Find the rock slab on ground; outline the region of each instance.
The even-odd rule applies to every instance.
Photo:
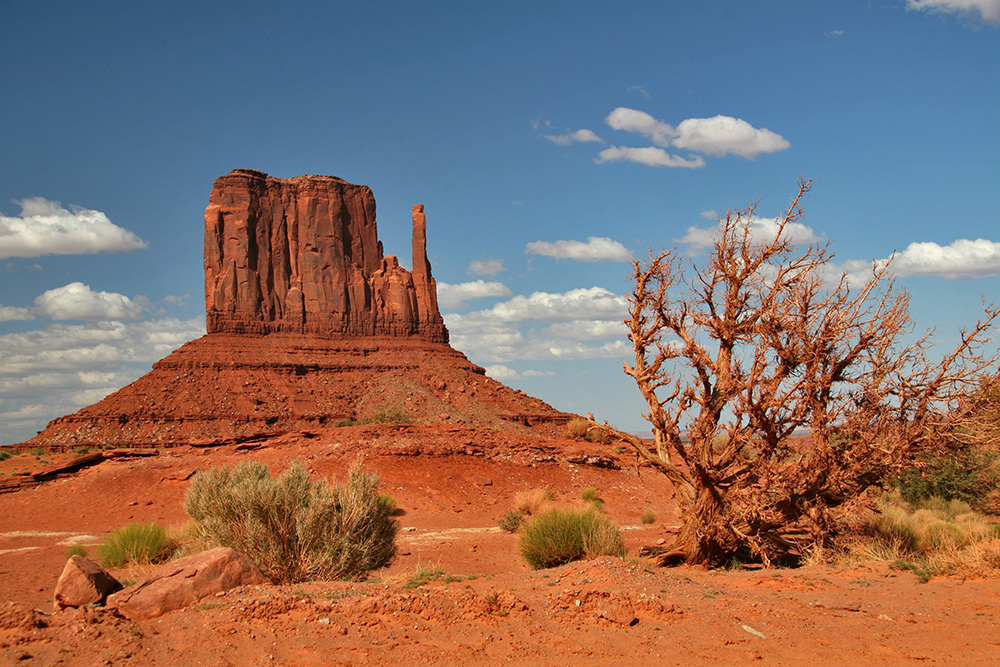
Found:
[[[54,609],[58,611],[72,607],[82,607],[89,604],[104,603],[108,596],[124,588],[120,582],[94,562],[80,555],[74,555],[69,558],[57,583],[54,594]]]
[[[121,615],[134,620],[142,620],[159,617],[168,612],[186,607],[207,596],[241,586],[271,583],[246,556],[230,548],[219,547],[167,563],[156,570],[141,582],[117,592],[107,599],[108,607],[116,609]]]

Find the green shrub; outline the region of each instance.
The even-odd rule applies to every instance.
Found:
[[[68,559],[75,555],[86,557],[87,555],[87,551],[85,547],[79,544],[75,544],[68,547],[65,553],[66,558]]]
[[[656,519],[656,515],[654,511],[650,510],[645,510],[640,516],[640,520],[641,524],[645,525],[649,525],[655,523]]]
[[[396,514],[398,510],[398,504],[394,496],[387,492],[379,493],[378,501],[388,516],[391,516]]]
[[[394,508],[377,491],[379,477],[356,466],[351,468],[346,482],[331,489],[326,482],[311,482],[305,468],[295,461],[281,475],[272,479],[267,468],[258,462],[243,462],[234,469],[218,468],[196,474],[186,495],[185,509],[212,541],[244,552],[275,583],[289,583],[320,579],[360,579],[370,571],[388,565],[395,556],[395,541],[398,525],[390,516]]]
[[[620,530],[616,524],[601,513],[592,508],[587,510],[567,509],[557,509],[538,516],[524,523],[520,531],[519,548],[522,555],[532,568],[539,569],[551,567],[577,560],[607,555],[623,557],[625,552]]]
[[[599,491],[593,487],[587,487],[580,493],[583,500],[598,509],[603,508],[604,501],[601,497]]]
[[[165,560],[172,550],[172,546],[166,535],[165,528],[154,522],[148,523],[132,523],[112,532],[98,548],[97,553],[98,562],[107,567],[122,567],[130,565],[155,563]]]
[[[934,496],[949,500],[960,500],[982,510],[992,500],[991,496],[1000,488],[1000,457],[992,450],[986,447],[960,446],[944,454],[929,455],[919,459],[912,468],[904,472],[895,480],[894,485],[907,502],[914,503]]]
[[[523,523],[525,515],[523,512],[516,510],[510,510],[504,514],[502,518],[499,520],[498,525],[504,532],[512,533],[516,532]]]
[[[47,454],[49,451],[41,447],[33,447],[28,450],[28,454],[36,456],[41,456]]]
[[[0,448],[0,462],[8,459],[15,455],[15,452],[5,447],[6,448]]]

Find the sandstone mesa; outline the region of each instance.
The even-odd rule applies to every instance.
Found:
[[[79,446],[152,447],[233,442],[319,428],[361,418],[389,405],[419,420],[514,430],[531,428],[554,429],[571,417],[534,398],[497,382],[450,345],[426,251],[426,219],[422,204],[412,207],[412,272],[400,266],[396,256],[385,254],[377,234],[375,199],[370,188],[330,176],[304,176],[282,180],[252,169],[238,169],[214,181],[205,215],[206,336],[187,343],[154,365],[149,373],[99,402],[73,414],[53,420],[43,432],[20,446],[67,449]]]

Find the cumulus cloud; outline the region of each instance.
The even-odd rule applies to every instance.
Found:
[[[458,333],[480,332],[485,333],[497,333],[490,330],[490,325],[533,320],[546,323],[585,320],[622,320],[627,313],[627,301],[623,295],[614,293],[604,288],[595,286],[590,288],[578,288],[562,293],[534,292],[530,296],[518,295],[506,301],[495,304],[492,308],[464,314],[449,315],[447,319],[448,329]]]
[[[47,291],[35,299],[34,311],[56,320],[80,320],[91,321],[114,320],[134,320],[140,316],[145,306],[144,299],[133,299],[118,293],[91,290],[89,286],[80,282],[74,282],[64,286]]]
[[[970,279],[1000,275],[1000,243],[982,239],[957,239],[945,247],[933,242],[915,242],[888,258],[871,261],[861,260],[849,260],[833,267],[838,274],[847,273],[853,278],[860,280],[870,277],[873,264],[880,266],[890,262],[890,271],[899,277],[914,276],[934,276],[952,279]]]
[[[699,251],[711,246],[720,232],[722,226],[721,222],[715,226],[707,228],[692,226],[688,228],[685,235],[680,239],[680,243],[688,245],[692,251]],[[765,242],[775,238],[778,231],[778,218],[763,218],[754,216],[750,220],[751,232],[757,242]],[[785,225],[784,233],[794,244],[805,244],[817,242],[822,239],[811,228],[801,223],[792,222]]]
[[[590,143],[594,142],[601,143],[605,141],[589,129],[580,129],[575,132],[561,135],[555,135],[547,134],[543,136],[550,141],[559,145],[566,146],[575,143]]]
[[[133,233],[114,224],[102,212],[76,207],[67,210],[57,202],[37,197],[15,201],[22,209],[20,217],[0,216],[0,258],[13,257],[35,257],[54,254],[88,254],[102,252],[123,252],[147,247],[146,243]]]
[[[599,163],[619,161],[626,161],[639,163],[654,167],[664,167],[700,168],[705,166],[705,160],[700,156],[693,155],[686,159],[676,155],[670,154],[661,148],[655,147],[646,147],[640,148],[612,146],[600,152],[595,161]]]
[[[34,315],[30,308],[12,307],[4,306],[0,305],[0,322],[21,321],[28,321],[34,319]]]
[[[445,321],[452,335],[452,345],[483,362],[505,363],[520,360],[623,358],[628,348],[625,333],[619,325],[627,313],[627,302],[624,296],[599,287],[573,289],[564,293],[535,292],[529,296],[518,295],[489,309],[463,314],[445,314]]]
[[[501,259],[483,259],[481,260],[475,260],[470,263],[467,270],[468,274],[476,275],[495,276],[507,270]]]
[[[553,242],[538,241],[527,243],[525,252],[560,259],[571,259],[588,262],[601,260],[623,262],[631,261],[632,255],[624,245],[607,237],[589,237],[586,242],[571,240],[561,240]]]
[[[651,139],[655,145],[666,147],[670,146],[673,138],[677,135],[677,131],[670,125],[642,111],[623,107],[617,107],[605,119],[606,124],[613,129],[637,133],[644,135]]]
[[[788,149],[791,144],[781,136],[765,128],[758,129],[741,119],[720,115],[709,118],[695,118],[682,121],[677,127],[678,136],[672,141],[676,147],[690,150],[718,157],[728,154],[736,154],[748,159],[754,159],[762,153],[771,153]]]
[[[555,338],[578,340],[605,340],[613,338],[625,338],[628,334],[628,329],[624,323],[623,319],[611,321],[601,320],[582,320],[570,322],[561,322],[552,324],[539,331],[543,335]]]
[[[462,309],[466,306],[466,302],[473,299],[508,296],[512,294],[511,290],[500,282],[488,282],[480,279],[475,281],[456,284],[450,284],[442,282],[437,282],[437,293],[439,304],[447,309]]]
[[[699,155],[692,155],[686,159],[669,153],[663,149],[673,147],[717,157],[729,154],[739,155],[748,159],[754,159],[761,154],[786,150],[791,144],[780,135],[765,128],[755,128],[742,119],[719,115],[709,118],[691,118],[682,121],[675,127],[640,110],[618,107],[607,116],[606,123],[613,129],[636,133],[650,139],[655,146],[637,148],[618,146],[609,147],[600,153],[597,162],[606,162],[622,160],[637,162],[649,166],[662,166],[695,168],[704,166],[704,159]]]
[[[977,14],[983,21],[995,26],[1000,26],[1000,0],[907,0],[907,9],[954,14],[973,15]]]
[[[85,324],[52,323],[46,328],[25,332],[0,335],[0,420],[4,425],[5,443],[13,438],[26,439],[42,428],[48,420],[74,411],[98,400],[134,380],[148,370],[149,364],[164,357],[185,342],[205,334],[203,318],[184,320],[162,318],[137,322],[89,322]]]

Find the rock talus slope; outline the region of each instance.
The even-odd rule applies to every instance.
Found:
[[[388,409],[418,420],[517,430],[529,428],[553,429],[571,418],[540,400],[500,384],[448,344],[448,332],[438,308],[435,283],[426,251],[426,219],[422,205],[413,206],[413,272],[401,268],[395,256],[384,254],[377,235],[374,198],[370,189],[332,176],[306,176],[279,180],[256,170],[239,169],[214,181],[205,215],[206,336],[186,344],[153,366],[152,371],[98,403],[56,420],[25,445],[65,449],[80,446],[140,447],[235,441],[331,426],[343,421],[363,420]]]

